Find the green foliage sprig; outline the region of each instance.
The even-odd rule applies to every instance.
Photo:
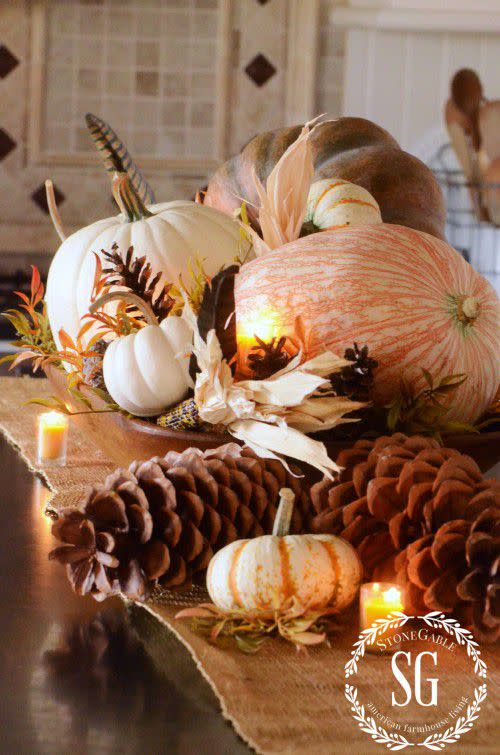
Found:
[[[441,433],[460,432],[477,432],[476,428],[471,424],[448,419],[449,409],[449,400],[453,394],[468,377],[464,374],[453,374],[443,377],[436,383],[428,370],[422,368],[422,374],[428,386],[417,392],[403,377],[400,384],[400,392],[387,407],[387,428],[390,432],[401,431],[410,434],[421,434],[432,435],[441,441]]]

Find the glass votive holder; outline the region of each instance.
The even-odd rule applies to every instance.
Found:
[[[45,466],[65,466],[67,457],[67,448],[69,429],[69,420],[68,416],[56,411],[50,411],[40,415],[38,419],[38,463]]]
[[[403,607],[401,591],[397,585],[386,582],[363,583],[360,590],[360,618],[361,630],[367,629],[378,619],[386,619],[389,614],[395,611],[402,611]],[[397,631],[390,627],[378,636],[374,643],[367,646],[367,651],[376,653],[392,652],[399,644],[393,642]]]

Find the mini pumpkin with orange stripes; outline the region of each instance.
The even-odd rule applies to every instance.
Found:
[[[281,498],[272,534],[233,542],[216,552],[209,565],[207,575],[207,589],[214,604],[223,611],[240,611],[256,616],[268,616],[298,607],[303,613],[324,612],[337,613],[347,607],[354,599],[358,591],[362,573],[359,559],[353,547],[346,541],[336,536],[321,534],[288,535],[294,503],[294,494],[289,488],[283,488],[280,492]]]
[[[322,179],[313,183],[310,188],[308,197],[307,210],[303,226],[303,234],[313,233],[319,230],[323,230],[375,224],[382,223],[380,208],[374,197],[364,188],[356,184],[340,179]]]

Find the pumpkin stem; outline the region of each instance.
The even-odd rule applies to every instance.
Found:
[[[480,309],[478,301],[473,297],[462,296],[458,298],[457,305],[457,317],[459,321],[465,325],[471,324],[478,317]]]
[[[140,297],[132,292],[124,291],[117,291],[105,294],[90,305],[89,312],[93,314],[107,303],[116,300],[129,302],[137,307],[141,311],[149,325],[154,325],[158,326],[159,322],[150,306]]]
[[[57,207],[52,180],[48,179],[45,182],[46,198],[50,216],[54,227],[61,241],[66,240],[66,235],[64,232],[60,215]]]
[[[280,537],[285,536],[289,533],[295,499],[295,495],[290,488],[282,488],[279,492],[280,496],[280,500],[273,527],[272,535]]]
[[[113,196],[121,212],[127,217],[129,222],[132,222],[154,216],[146,207],[133,185],[127,173],[121,171],[117,171],[113,174],[112,183]]]

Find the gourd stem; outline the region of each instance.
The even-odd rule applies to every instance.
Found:
[[[280,496],[280,500],[273,527],[272,535],[280,537],[285,536],[289,533],[295,499],[295,495],[290,488],[282,488],[279,492]]]
[[[45,182],[46,198],[50,216],[54,227],[61,241],[66,240],[66,235],[64,232],[60,215],[57,208],[53,184],[52,180],[48,179]]]
[[[98,310],[102,308],[106,303],[117,300],[129,302],[135,305],[143,314],[148,324],[158,326],[159,324],[158,320],[150,306],[136,294],[126,291],[118,291],[105,294],[90,305],[89,311],[92,315]]]
[[[464,296],[458,297],[457,304],[457,317],[460,322],[465,325],[472,324],[479,315],[480,307],[478,301],[473,297]]]
[[[121,212],[127,217],[129,222],[132,222],[153,216],[153,213],[148,210],[135,189],[126,172],[117,171],[113,173],[112,184],[113,195],[118,206]]]

